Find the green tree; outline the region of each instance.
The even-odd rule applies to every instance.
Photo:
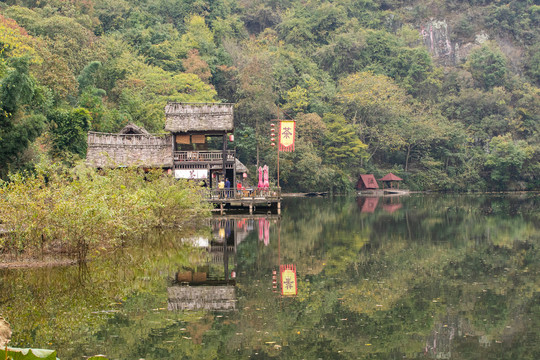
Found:
[[[84,67],[80,74],[77,78],[79,85],[79,90],[81,93],[90,87],[95,87],[96,83],[96,79],[95,77],[97,72],[102,66],[101,62],[97,61],[92,61]]]
[[[329,44],[319,47],[316,52],[316,58],[319,65],[325,70],[335,79],[341,78],[344,74],[349,74],[360,71],[364,68],[364,55],[363,51],[366,46],[366,30],[360,29],[356,31],[350,30],[347,32],[335,35],[329,43]]]
[[[215,54],[216,48],[212,31],[208,27],[203,17],[196,15],[194,15],[186,19],[187,32],[181,37],[181,39],[187,49],[197,49],[204,60],[213,64],[212,58]]]
[[[91,119],[89,111],[83,108],[75,109],[57,109],[48,114],[47,119],[49,123],[52,145],[52,156],[59,158],[64,158],[69,157],[69,154],[75,154],[82,158],[85,157],[87,145],[86,139],[88,130],[90,129]]]
[[[535,48],[531,49],[528,61],[526,64],[527,73],[535,84],[540,87],[540,45],[537,45]]]
[[[296,127],[298,138],[302,138],[307,141],[313,143],[317,147],[323,144],[323,140],[327,135],[328,129],[325,123],[320,116],[316,113],[311,113],[305,114],[301,113],[296,116]],[[320,148],[320,153],[322,152],[322,148]]]
[[[28,146],[43,130],[45,117],[42,115],[33,111],[34,110],[45,104],[45,95],[43,89],[37,86],[34,79],[29,73],[29,57],[24,57],[20,58],[11,58],[10,63],[11,67],[4,78],[0,80],[0,176],[6,175],[9,164],[15,162],[20,155]]]
[[[507,73],[506,60],[501,52],[488,44],[484,44],[481,48],[471,53],[466,65],[479,87],[488,90],[497,86],[502,86],[505,84]]]
[[[368,157],[367,148],[369,147],[359,139],[358,134],[354,126],[348,123],[343,116],[331,114],[325,114],[323,119],[326,123],[327,132],[324,140],[325,160],[328,164],[333,164],[343,169],[349,169],[361,166],[363,161]]]
[[[508,131],[508,127],[512,112],[510,105],[510,94],[503,88],[497,87],[488,91],[484,91],[472,89],[463,89],[457,96],[452,95],[446,97],[442,105],[443,113],[447,118],[453,121],[459,121],[467,127],[469,133],[477,144],[484,144],[494,136],[503,135]]]
[[[512,181],[517,181],[522,179],[522,173],[525,163],[532,160],[532,158],[535,153],[532,147],[522,140],[514,141],[510,134],[494,137],[489,144],[489,153],[484,164],[489,171],[489,176],[493,187],[497,189],[508,189]]]
[[[403,136],[401,129],[401,123],[411,116],[412,112],[406,92],[387,76],[374,74],[370,72],[363,72],[350,75],[340,82],[340,87],[337,97],[340,109],[349,123],[354,126],[361,141],[370,147],[369,151],[371,156],[375,155],[379,150],[384,149],[394,151],[402,148],[404,144]]]

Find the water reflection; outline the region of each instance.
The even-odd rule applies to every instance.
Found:
[[[514,196],[440,196],[414,195],[404,198],[380,198],[363,212],[367,199],[345,198],[285,199],[281,218],[240,216],[217,217],[189,237],[184,230],[151,234],[141,244],[110,254],[102,254],[90,262],[85,276],[78,278],[76,268],[29,270],[0,270],[0,307],[14,328],[14,345],[56,348],[62,360],[103,353],[114,359],[320,358],[330,359],[386,358],[433,359],[536,358],[540,350],[537,333],[540,323],[540,231],[539,196],[526,194]],[[274,287],[274,279],[279,277],[280,265],[295,264],[298,287],[297,297],[282,297]]]
[[[379,201],[379,197],[358,197],[357,201],[358,205],[361,209],[362,214],[363,213],[373,213],[375,210],[377,206]]]
[[[361,196],[357,197],[357,203],[358,207],[362,213],[374,213],[377,208],[381,204],[380,208],[388,213],[393,213],[397,211],[403,207],[403,204],[401,202],[402,196],[390,195],[384,196],[370,196]]]
[[[236,310],[236,302],[237,248],[258,225],[259,241],[263,241],[266,247],[269,243],[270,223],[279,221],[279,215],[238,215],[236,216],[216,216],[208,220],[207,225],[210,229],[210,235],[206,237],[198,235],[183,239],[183,241],[193,245],[207,254],[187,267],[185,266],[180,267],[167,290],[168,296],[168,310],[198,310],[221,311]]]

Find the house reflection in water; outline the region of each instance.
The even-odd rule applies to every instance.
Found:
[[[360,209],[361,213],[374,213],[380,201],[382,202],[382,208],[385,212],[389,213],[393,213],[402,208],[403,204],[398,201],[400,201],[398,196],[371,197],[367,197],[359,196],[357,199],[357,204]]]
[[[268,235],[269,229],[269,217],[279,219],[278,215],[242,215],[238,216],[228,216],[214,217],[208,221],[212,234],[212,238],[197,237],[185,239],[195,246],[205,249],[208,255],[205,260],[191,268],[180,268],[168,289],[168,310],[199,310],[224,311],[236,309],[236,284],[237,264],[236,253],[237,245],[243,241],[251,231],[255,230],[255,224],[263,220],[262,224],[268,224],[264,230]]]
[[[385,204],[382,206],[383,210],[389,213],[393,213],[398,210],[402,207],[402,204],[400,203],[393,203],[389,204]]]
[[[377,206],[379,201],[379,197],[358,197],[357,202],[358,206],[361,208],[361,212],[364,213],[373,213],[375,210]]]

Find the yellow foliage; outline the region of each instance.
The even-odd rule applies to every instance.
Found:
[[[287,104],[283,107],[286,109],[291,109],[298,112],[306,109],[309,104],[308,91],[300,86],[296,86],[287,92]]]
[[[26,30],[18,25],[14,20],[0,16],[0,53],[2,57],[17,57],[27,55],[29,55],[36,60],[35,41],[31,36],[27,34]]]

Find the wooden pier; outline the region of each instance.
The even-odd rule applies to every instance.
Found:
[[[281,189],[277,188],[270,188],[268,189],[244,189],[240,190],[228,189],[213,189],[209,191],[206,201],[213,203],[220,210],[216,209],[221,215],[225,210],[225,208],[243,210],[249,210],[249,214],[253,214],[254,211],[261,208],[270,210],[275,209],[279,216],[281,213]]]

